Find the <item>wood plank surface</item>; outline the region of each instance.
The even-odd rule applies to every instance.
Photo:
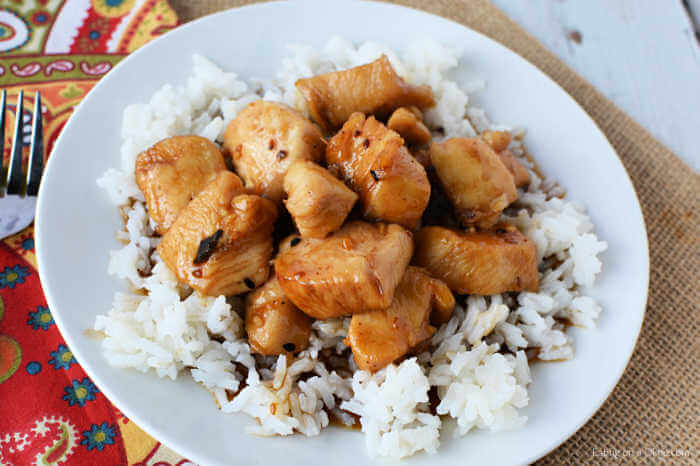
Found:
[[[695,28],[688,10],[697,18],[700,13],[700,0],[687,0],[687,10],[681,0],[526,0],[493,0],[499,7],[600,90],[694,168],[700,171],[700,149],[696,138],[700,135],[700,52]]]

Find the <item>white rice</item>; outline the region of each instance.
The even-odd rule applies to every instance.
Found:
[[[602,265],[597,255],[606,249],[606,243],[598,240],[583,206],[552,196],[561,193],[552,182],[542,180],[531,170],[532,183],[505,216],[536,244],[541,271],[539,292],[467,298],[466,308],[457,307],[450,321],[437,330],[426,352],[373,374],[357,370],[344,340],[350,318],[314,322],[309,347],[294,359],[253,356],[245,338],[239,300],[198,296],[181,286],[152,250],[158,244],[133,175],[136,155],[161,139],[178,134],[198,134],[218,143],[227,124],[249,103],[260,98],[281,101],[306,111],[293,83],[299,78],[367,63],[385,53],[399,74],[412,83],[431,85],[438,104],[424,115],[431,128],[443,128],[446,137],[472,136],[488,128],[512,129],[491,124],[483,110],[469,105],[469,94],[484,88],[483,82],[458,83],[451,79],[460,53],[430,40],[412,44],[400,55],[382,45],[369,42],[356,46],[341,38],[332,38],[323,50],[293,45],[274,80],[252,80],[249,85],[200,56],[195,56],[193,74],[184,85],[165,85],[146,103],[131,105],[124,111],[120,168],[108,170],[98,183],[117,207],[128,203],[126,231],[117,234],[126,245],[110,254],[109,273],[146,292],[117,293],[108,315],[98,316],[94,327],[106,335],[102,343],[105,356],[111,364],[174,379],[184,371],[212,392],[223,413],[244,412],[259,421],[251,423],[250,432],[261,435],[317,434],[330,423],[329,414],[349,425],[355,421],[349,412],[359,416],[370,455],[401,458],[423,450],[432,454],[439,446],[442,421],[456,422],[458,436],[475,429],[503,430],[521,427],[527,419],[518,411],[528,404],[527,387],[531,380],[525,349],[538,347],[540,360],[573,358],[573,344],[560,319],[591,328],[602,308],[587,293]],[[428,406],[430,387],[436,387],[439,399],[435,415]],[[524,153],[517,138],[510,147],[517,156]],[[230,402],[226,393],[238,393]]]

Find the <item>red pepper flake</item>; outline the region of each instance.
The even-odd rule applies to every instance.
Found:
[[[269,149],[272,150],[276,147],[276,141],[274,139],[270,139],[269,142]]]
[[[277,158],[278,160],[282,160],[287,157],[288,153],[286,150],[280,150],[277,154]]]
[[[519,235],[515,232],[507,232],[507,233],[503,235],[503,240],[508,243],[513,244],[519,244]]]
[[[364,148],[368,148],[370,145],[370,143],[369,139],[365,139],[363,143]]]

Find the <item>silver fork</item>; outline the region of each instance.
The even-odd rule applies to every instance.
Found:
[[[43,134],[40,92],[36,92],[34,107],[32,129],[30,140],[30,155],[26,172],[23,171],[22,160],[23,148],[26,144],[23,137],[24,115],[23,101],[24,92],[20,91],[18,97],[16,108],[15,126],[9,163],[6,169],[3,165],[0,180],[0,240],[16,233],[27,227],[34,220],[36,199],[43,170],[44,160]],[[4,145],[6,102],[7,98],[6,90],[2,90],[0,99],[0,154],[4,154]]]

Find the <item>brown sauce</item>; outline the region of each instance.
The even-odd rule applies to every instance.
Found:
[[[532,164],[532,169],[535,173],[541,180],[545,180],[546,177],[538,164],[534,158],[529,152],[523,144],[521,147],[523,152],[523,156]],[[566,190],[562,186],[557,183],[555,183],[551,190],[558,190],[559,192],[552,196],[547,192],[548,197],[557,197],[561,199],[564,199],[566,195]],[[522,142],[522,137],[518,137],[517,139]]]
[[[346,429],[356,431],[361,431],[361,425],[359,416],[353,413],[342,410],[347,414],[353,417],[354,421],[353,425],[347,425],[341,421],[339,417],[332,412],[327,411],[329,419],[329,425]]]
[[[576,325],[571,322],[571,321],[565,318],[558,317],[554,317],[554,320],[558,323],[563,326],[563,331],[565,332],[571,327],[576,327]]]
[[[120,216],[121,216],[123,224],[123,231],[127,232],[126,225],[128,221],[128,210],[130,210],[134,205],[136,201],[132,198],[129,198],[128,202],[125,204],[119,207]]]
[[[538,347],[533,347],[535,348],[529,348],[525,350],[525,353],[529,364],[536,362],[544,362],[543,360],[539,359],[539,354],[542,348]]]
[[[438,394],[438,390],[437,386],[431,386],[428,393],[429,403],[429,410],[432,415],[437,415],[437,407],[441,401]]]
[[[130,288],[133,293],[137,295],[144,296],[148,296],[148,291],[144,288],[137,288],[133,286],[130,285]]]
[[[567,359],[551,359],[545,360],[538,358],[542,348],[536,347],[533,348],[529,348],[525,350],[528,361],[529,364],[538,363],[552,363],[563,362]],[[559,317],[555,317],[554,320],[563,326],[562,332],[566,333],[569,327],[578,327],[567,319]]]
[[[545,179],[545,176],[538,164],[534,158],[529,152],[526,148],[524,144],[522,144],[522,136],[518,136],[520,137],[514,138],[521,142],[521,147],[523,152],[523,156],[532,164],[532,169],[539,178],[543,180]]]
[[[83,335],[84,335],[89,338],[102,340],[102,339],[106,338],[107,335],[101,331],[95,330],[90,328],[83,330]]]

